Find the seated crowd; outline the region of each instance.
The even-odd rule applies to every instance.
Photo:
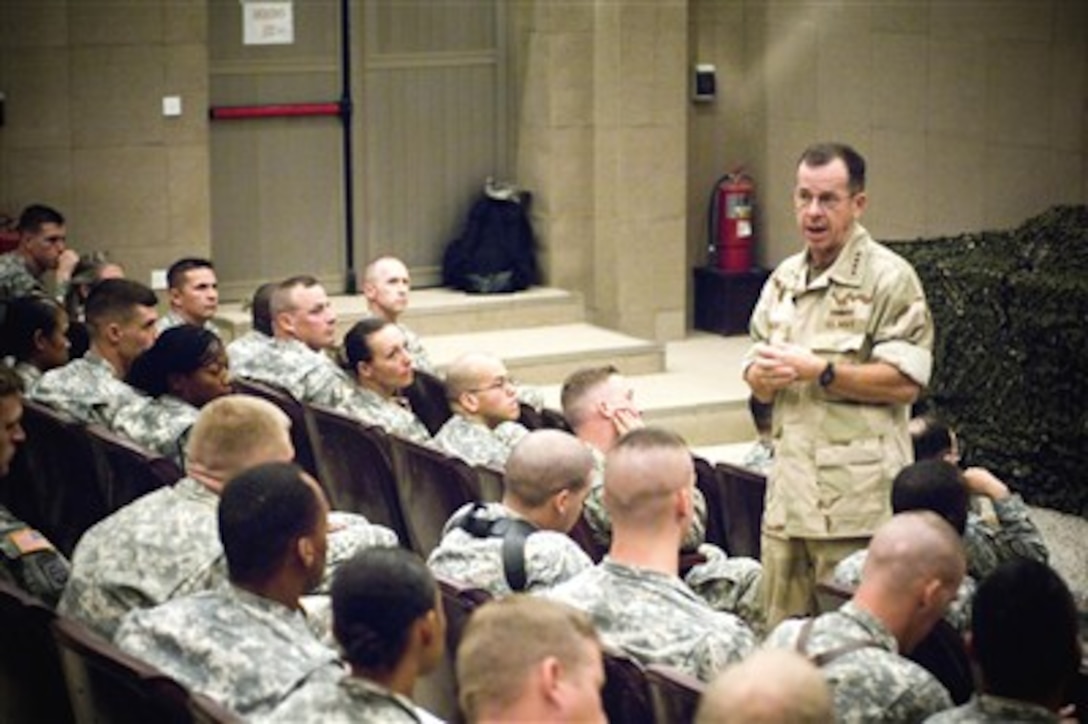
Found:
[[[561,388],[562,415],[570,429],[529,429],[519,422],[525,400],[501,359],[479,351],[459,357],[443,373],[450,418],[433,435],[403,397],[418,371],[437,375],[420,338],[399,321],[409,301],[410,278],[402,261],[382,256],[361,277],[369,314],[338,340],[334,307],[320,282],[305,275],[263,285],[253,295],[251,331],[225,344],[213,322],[219,304],[215,268],[207,259],[182,258],[168,270],[168,313],[160,318],[153,290],[112,274],[88,283],[77,312],[65,308],[42,284],[50,270],[68,293],[77,256],[65,247],[64,218],[44,207],[30,208],[21,248],[0,259],[5,364],[0,366],[0,482],[26,438],[21,425],[25,398],[111,431],[177,464],[185,476],[113,511],[82,534],[69,561],[32,527],[0,504],[0,578],[14,582],[129,653],[250,720],[274,722],[429,722],[437,719],[415,700],[418,682],[453,661],[459,708],[468,721],[607,721],[602,694],[608,657],[628,656],[644,667],[664,665],[704,685],[696,722],[1058,721],[1081,663],[1076,610],[1067,585],[1047,565],[1047,549],[1018,495],[984,468],[959,469],[952,432],[931,421],[915,425],[916,462],[901,470],[893,483],[890,517],[865,547],[838,564],[833,581],[849,599],[815,616],[767,625],[761,594],[762,566],[706,540],[708,503],[698,487],[692,452],[677,434],[644,424],[629,382],[612,366],[577,370]],[[294,464],[290,418],[271,401],[232,391],[232,377],[278,387],[302,405],[315,405],[502,475],[502,499],[469,502],[451,515],[434,550],[412,552],[395,531],[350,511],[331,510],[326,485]],[[938,674],[908,657],[944,618],[965,636],[980,677],[971,700],[956,703]],[[443,602],[443,585],[479,590],[484,600],[453,639]],[[87,351],[69,361],[69,327],[85,324]],[[991,501],[990,517],[968,510],[971,495]]]

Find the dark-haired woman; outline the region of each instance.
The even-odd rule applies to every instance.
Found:
[[[12,365],[22,379],[25,390],[29,390],[45,371],[62,366],[69,361],[69,343],[67,337],[69,318],[62,306],[52,299],[42,296],[28,296],[0,302],[0,313],[3,347],[1,356],[10,356]]]

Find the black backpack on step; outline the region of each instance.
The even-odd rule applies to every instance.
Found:
[[[534,238],[528,215],[531,196],[528,192],[493,186],[489,181],[486,191],[472,206],[462,234],[448,245],[443,260],[443,285],[472,293],[507,293],[523,290],[537,282]]]

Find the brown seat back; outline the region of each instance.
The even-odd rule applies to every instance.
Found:
[[[174,484],[183,476],[183,472],[174,461],[143,448],[134,442],[98,425],[88,425],[85,429],[104,457],[110,469],[109,501],[111,508],[117,509],[145,494],[162,487]]]
[[[319,475],[312,444],[307,426],[302,403],[286,390],[276,385],[262,381],[241,377],[235,377],[232,382],[234,388],[237,392],[263,398],[277,405],[291,420],[291,438],[295,451],[295,462],[307,472],[316,477]]]
[[[613,649],[605,648],[603,655],[606,681],[601,694],[603,707],[610,722],[653,722],[653,707],[644,668],[642,664],[626,653]]]
[[[74,721],[62,670],[50,627],[55,615],[43,602],[0,578],[0,619],[4,626],[3,643],[0,647],[0,722],[54,722],[65,724]]]
[[[414,413],[423,423],[431,435],[435,435],[438,431],[453,414],[447,395],[446,385],[442,379],[437,376],[421,370],[415,370],[412,384],[401,391],[408,400]]]
[[[693,721],[702,695],[706,687],[705,683],[683,671],[668,666],[653,664],[645,667],[645,673],[654,712],[654,721],[660,724],[668,724]]]
[[[732,556],[744,556],[759,559],[761,527],[766,489],[765,476],[740,467],[720,462],[714,466],[718,474],[708,482],[717,485],[717,508],[726,543],[725,550]],[[708,490],[703,490],[705,496]]]

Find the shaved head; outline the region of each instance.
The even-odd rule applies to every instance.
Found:
[[[965,559],[961,540],[953,528],[941,517],[929,511],[916,511],[896,515],[878,529],[870,543],[862,575],[862,584],[877,584],[887,591],[908,591],[924,580],[935,578],[953,589],[958,587],[965,573]]]
[[[507,494],[523,505],[531,508],[542,505],[554,494],[562,490],[580,490],[588,487],[593,466],[593,458],[587,447],[565,431],[541,429],[530,432],[516,445],[506,463],[504,481]]]
[[[804,656],[789,649],[767,649],[758,651],[743,661],[728,667],[712,681],[703,695],[695,722],[699,724],[769,724],[783,722],[802,724],[831,724],[834,720],[833,702],[829,685],[820,670]]]
[[[615,525],[625,523],[654,525],[669,510],[672,497],[677,491],[693,488],[695,476],[691,455],[684,440],[676,434],[659,428],[648,427],[635,430],[624,435],[608,455],[605,468],[604,501]]]

